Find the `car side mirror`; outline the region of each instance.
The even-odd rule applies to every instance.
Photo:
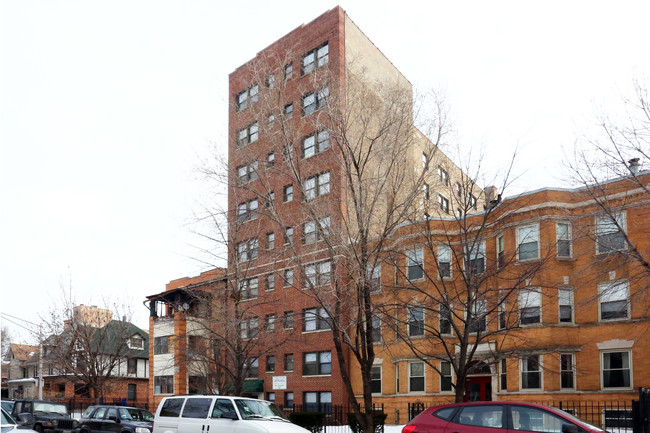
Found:
[[[578,433],[578,427],[574,424],[564,423],[566,424],[562,424],[562,433]]]
[[[220,418],[228,419],[233,420],[237,420],[239,419],[236,413],[234,412],[225,412],[221,414]]]
[[[33,414],[29,413],[22,413],[17,416],[17,417],[20,422],[21,426],[28,426],[33,424],[35,420]]]
[[[109,416],[108,419],[114,421],[116,423],[120,423],[120,421],[119,417],[115,416]]]

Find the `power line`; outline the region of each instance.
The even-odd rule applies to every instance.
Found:
[[[31,322],[25,319],[8,314],[9,313],[0,312],[0,315],[6,316],[23,322],[28,323],[35,326],[39,326],[38,324]]]

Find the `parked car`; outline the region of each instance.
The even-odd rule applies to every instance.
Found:
[[[77,421],[70,417],[67,408],[65,404],[44,400],[21,399],[23,400],[16,400],[11,415],[15,419],[19,420],[21,426],[26,426],[40,433],[71,433],[77,426]]]
[[[35,432],[32,430],[28,430],[23,428],[19,428],[20,424],[17,424],[15,420],[2,408],[0,412],[1,412],[1,433],[26,433]]]
[[[444,433],[498,433],[499,429],[513,431],[528,431],[558,433],[601,433],[605,431],[582,420],[560,409],[537,404],[513,402],[474,402],[453,404],[432,407],[426,410],[416,417],[402,429],[402,433],[425,433],[429,432]]]
[[[151,433],[154,415],[146,410],[132,407],[100,405],[89,407],[84,413],[78,423],[77,432],[82,433],[112,432],[121,433]]]
[[[279,408],[267,401],[247,398],[216,395],[179,396],[165,397],[158,406],[154,420],[153,433],[191,433],[212,432],[227,433],[244,432],[251,433],[255,432],[264,433],[309,433],[309,431],[290,422]]]

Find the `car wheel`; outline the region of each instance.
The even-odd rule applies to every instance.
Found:
[[[35,425],[33,429],[38,433],[43,433],[43,428],[42,426],[37,424],[38,425]]]

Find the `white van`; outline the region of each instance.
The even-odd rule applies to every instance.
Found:
[[[283,433],[309,433],[309,431],[290,422],[279,408],[267,401],[247,398],[215,395],[166,396],[160,403],[157,409],[153,425],[153,433]]]

